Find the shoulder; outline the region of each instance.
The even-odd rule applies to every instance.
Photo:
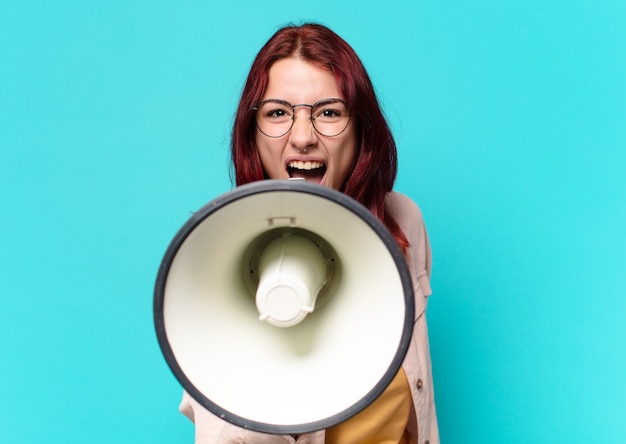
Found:
[[[386,208],[400,226],[404,228],[408,225],[423,224],[423,218],[421,210],[417,204],[409,197],[401,193],[392,190],[386,197],[385,204]]]

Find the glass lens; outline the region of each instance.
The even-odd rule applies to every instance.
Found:
[[[330,137],[338,135],[345,130],[349,122],[349,113],[347,105],[341,99],[328,99],[316,103],[313,107],[311,112],[313,124],[316,130],[322,135]]]
[[[257,126],[264,134],[270,137],[279,137],[287,133],[291,128],[293,120],[293,108],[289,103],[277,100],[270,100],[261,103],[257,110],[256,117]]]

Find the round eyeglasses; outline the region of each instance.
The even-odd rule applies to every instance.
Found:
[[[295,119],[295,107],[310,107],[310,119],[315,130],[320,134],[327,137],[333,137],[342,133],[348,126],[350,119],[350,113],[347,105],[342,99],[334,98],[321,100],[312,105],[308,104],[299,104],[293,105],[288,102],[283,100],[273,99],[263,101],[258,106],[253,109],[256,111],[256,124],[259,130],[265,135],[272,138],[278,138],[287,134],[293,126]]]

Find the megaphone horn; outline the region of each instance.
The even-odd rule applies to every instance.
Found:
[[[360,412],[378,397],[397,374],[408,348],[414,321],[413,287],[407,264],[393,236],[364,206],[338,191],[310,183],[268,180],[241,186],[213,200],[193,215],[174,236],[160,264],[154,291],[154,319],[158,342],[168,365],[185,390],[210,412],[240,427],[272,434],[300,434],[331,427]]]

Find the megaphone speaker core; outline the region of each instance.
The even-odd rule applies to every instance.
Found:
[[[260,314],[260,319],[278,327],[290,327],[299,323],[310,313],[314,310],[317,297],[320,290],[327,281],[327,277],[325,259],[318,247],[311,241],[303,237],[287,231],[267,245],[261,254],[259,261],[259,283],[256,293],[256,304]]]

